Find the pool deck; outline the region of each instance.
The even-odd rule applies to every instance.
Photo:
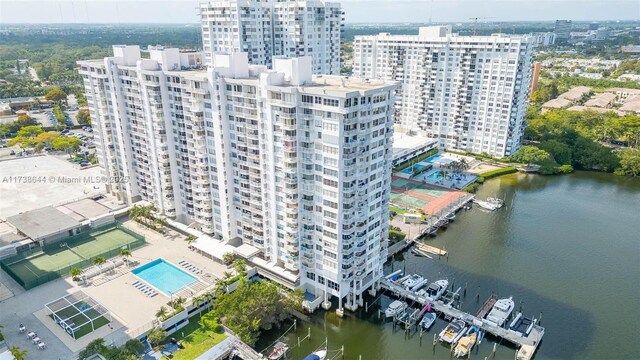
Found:
[[[111,279],[99,285],[78,285],[69,278],[58,279],[26,291],[3,271],[0,270],[0,280],[14,296],[0,301],[0,322],[4,327],[3,333],[9,346],[14,345],[29,351],[25,359],[72,359],[85,341],[90,341],[98,337],[104,338],[107,344],[121,344],[151,327],[158,309],[169,301],[169,297],[162,294],[149,298],[130,284],[139,279],[128,271],[124,271]],[[112,316],[121,326],[110,329],[108,325],[76,341],[65,333],[57,332],[50,327],[53,321],[42,313],[44,304],[81,289],[109,310]],[[139,234],[144,236],[148,244],[132,252],[132,260],[142,264],[161,257],[175,265],[181,260],[185,260],[216,277],[222,277],[224,272],[231,269],[202,256],[196,252],[190,251],[183,235],[170,231],[164,236],[145,228],[133,221],[126,221],[124,225]],[[21,322],[31,331],[35,331],[47,345],[46,350],[40,351],[22,334],[18,333],[17,328]]]

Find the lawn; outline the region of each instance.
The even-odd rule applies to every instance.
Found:
[[[205,315],[206,328],[199,319],[192,318],[188,325],[172,334],[171,336],[176,338],[184,347],[173,354],[172,360],[191,360],[196,358],[223,340],[227,337],[224,333],[221,327],[216,324],[211,326],[212,320],[207,320]],[[182,334],[186,335],[183,338]]]

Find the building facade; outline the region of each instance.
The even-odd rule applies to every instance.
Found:
[[[218,239],[237,240],[258,250],[262,259],[299,275],[299,286],[318,296],[337,296],[347,309],[362,305],[362,293],[376,284],[382,276],[387,251],[392,153],[393,115],[395,83],[380,81],[358,81],[336,76],[312,76],[312,58],[274,59],[273,71],[262,65],[249,65],[246,53],[214,54],[207,69],[199,68],[200,53],[182,53],[175,49],[150,49],[151,59],[141,59],[138,46],[114,47],[114,56],[100,61],[79,62],[84,81],[98,147],[98,157],[106,176],[124,178],[107,189],[127,202],[143,199],[153,204],[164,214],[196,227]]]
[[[421,27],[418,35],[395,35],[357,36],[354,42],[354,62],[353,75],[365,79],[379,79],[399,81],[402,85],[396,94],[396,106],[395,121],[397,130],[404,132],[414,132],[439,140],[439,148],[490,154],[497,157],[509,156],[520,146],[525,124],[526,107],[531,76],[533,45],[528,36],[511,37],[499,34],[491,36],[460,36],[451,33],[451,26]]]
[[[298,1],[268,0],[263,1],[249,0],[206,1],[200,5],[203,44],[206,60],[210,62],[215,52],[247,52],[251,64],[271,66],[275,57],[292,57],[311,56],[313,60],[312,70],[314,74],[340,74],[340,38],[342,22],[342,11],[339,3],[316,0]]]
[[[567,40],[569,39],[571,35],[572,25],[572,21],[570,20],[556,20],[555,24],[554,33],[555,33],[558,40]]]

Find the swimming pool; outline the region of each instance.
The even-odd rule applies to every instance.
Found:
[[[432,180],[438,180],[442,178],[442,174],[438,171],[434,171],[436,172],[433,172],[427,176],[425,177]]]
[[[442,155],[440,154],[436,154],[424,160],[423,162],[430,163],[432,163],[438,159],[442,157]]]
[[[166,295],[170,296],[188,285],[197,281],[197,278],[187,273],[176,266],[160,258],[136,268],[132,270],[132,273]]]
[[[425,166],[425,165],[418,163],[419,164],[415,164],[401,171],[402,173],[410,175],[414,173],[414,172],[418,172],[424,168]]]

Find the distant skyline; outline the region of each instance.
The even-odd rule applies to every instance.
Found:
[[[557,19],[568,19],[577,21],[632,20],[640,20],[640,1],[636,0],[342,0],[341,4],[346,13],[346,23],[381,22],[468,22],[473,17],[486,18],[479,21],[549,21]],[[63,0],[37,1],[31,0],[0,0],[0,23],[175,23],[198,23],[197,6],[202,1],[186,0],[139,0],[135,1],[119,0],[79,0],[75,1]]]

